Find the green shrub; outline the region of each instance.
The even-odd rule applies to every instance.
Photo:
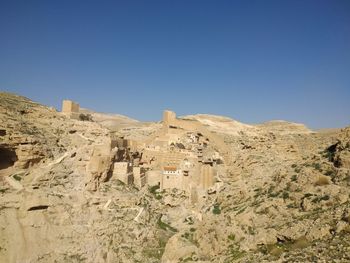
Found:
[[[234,234],[230,234],[229,236],[228,234],[228,239],[232,241],[236,240],[235,239],[235,235]]]
[[[158,227],[164,230],[169,230],[173,232],[177,232],[178,230],[175,228],[166,223],[161,220],[161,216],[160,216],[157,222]]]
[[[321,165],[318,163],[313,163],[312,166],[313,168],[319,171],[322,171]]]
[[[284,191],[282,195],[283,200],[284,199],[288,199],[289,197],[289,193],[285,191]]]
[[[156,185],[149,187],[149,191],[150,193],[155,194],[156,193],[156,189],[157,190],[161,187],[159,185]]]
[[[313,196],[315,194],[307,193],[303,195],[305,196],[303,197],[307,198]]]
[[[83,113],[79,114],[79,120],[84,121],[93,121],[92,116],[91,114],[81,114]]]
[[[326,201],[330,199],[330,196],[329,195],[325,195],[320,197],[316,197],[311,201],[314,203],[316,203],[322,201]]]
[[[213,214],[217,214],[215,215],[221,214],[221,210],[219,204],[215,204],[213,207],[213,211],[212,209]]]
[[[335,171],[331,170],[327,170],[325,173],[326,176],[334,177],[335,175]]]
[[[22,180],[22,177],[16,174],[12,176],[15,180],[20,181]]]

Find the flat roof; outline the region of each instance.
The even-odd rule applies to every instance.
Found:
[[[175,166],[165,166],[162,168],[166,171],[177,171],[177,167]]]

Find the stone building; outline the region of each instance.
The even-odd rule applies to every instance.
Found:
[[[162,177],[160,186],[161,190],[165,189],[174,188],[182,189],[183,177],[183,175],[182,170],[178,169],[178,167],[176,166],[164,166],[162,172]]]
[[[70,100],[63,100],[62,105],[62,113],[63,113],[70,118],[75,119],[79,119],[79,112],[80,108],[79,104],[74,102]]]
[[[214,180],[215,178],[215,168],[210,165],[202,165],[201,167],[200,180],[199,185],[202,189],[206,190],[213,186],[215,182]]]
[[[138,188],[140,189],[141,188],[146,184],[146,177],[144,169],[141,167],[133,167],[133,171],[134,185]]]
[[[146,172],[146,180],[148,185],[150,186],[159,185],[159,186],[161,185],[162,171],[160,170],[150,170]]]
[[[115,163],[114,164],[113,175],[115,178],[128,185],[133,183],[133,171],[132,164],[129,162],[117,162]]]
[[[176,113],[172,111],[166,110],[163,113],[163,128],[165,133],[167,133],[168,132],[170,127],[173,126],[176,119]]]

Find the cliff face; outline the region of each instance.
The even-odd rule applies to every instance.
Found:
[[[305,126],[283,122],[277,122],[258,125],[245,125],[227,118],[209,115],[189,116],[183,118],[196,123],[194,127],[206,136],[212,145],[224,159],[224,168],[218,171],[216,180],[220,182],[220,187],[208,192],[203,200],[194,205],[186,193],[173,188],[162,192],[146,186],[139,190],[131,185],[125,185],[110,176],[110,169],[116,154],[111,145],[111,131],[96,122],[72,120],[53,109],[40,105],[22,97],[0,92],[0,262],[221,262],[306,261],[349,260],[350,242],[348,235],[350,228],[349,186],[350,182],[350,128],[324,133],[311,132]],[[124,119],[121,125],[113,124],[119,135],[146,141],[160,130],[159,124],[126,123]]]
[[[69,119],[55,110],[38,104],[22,97],[5,93],[0,93],[0,128],[1,132],[0,141],[0,155],[1,159],[0,170],[1,208],[0,214],[1,236],[0,262],[20,262],[24,260],[37,261],[39,257],[57,249],[57,247],[66,248],[74,239],[65,240],[62,236],[65,232],[73,234],[73,230],[76,226],[69,223],[70,217],[67,213],[73,205],[81,206],[84,192],[90,188],[96,188],[103,179],[100,174],[87,171],[86,167],[92,161],[94,148],[103,146],[110,147],[110,138],[109,131],[92,122],[83,122]],[[74,198],[81,200],[75,204]]]

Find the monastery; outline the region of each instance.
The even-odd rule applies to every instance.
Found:
[[[123,138],[116,138],[111,141],[111,148],[115,153],[113,158],[112,177],[128,185],[132,184],[139,189],[146,186],[158,186],[160,192],[168,189],[178,189],[183,191],[192,196],[204,196],[209,192],[215,190],[217,180],[218,166],[223,165],[223,159],[210,143],[210,140],[197,130],[197,125],[194,121],[177,118],[175,113],[166,109],[163,113],[162,127],[151,140],[145,141],[136,141]],[[65,115],[71,118],[79,119],[81,114],[79,114],[79,104],[68,100],[63,100],[62,111]],[[91,171],[102,166],[109,161],[103,159],[104,154],[100,150],[96,149],[95,158],[92,158],[91,163],[87,169]]]

